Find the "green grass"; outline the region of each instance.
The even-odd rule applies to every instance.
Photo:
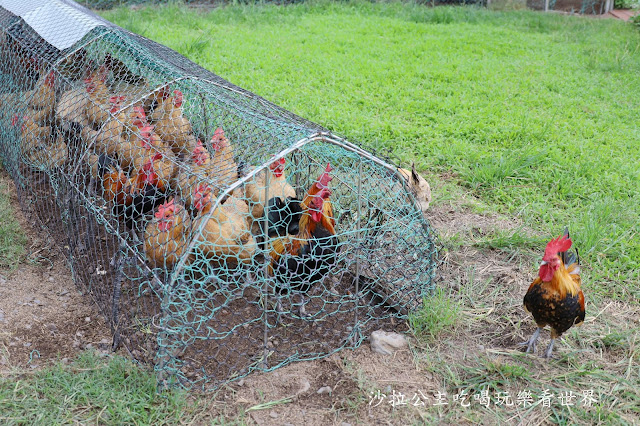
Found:
[[[11,270],[15,268],[24,256],[27,239],[25,234],[17,220],[15,218],[13,208],[11,207],[9,195],[9,185],[13,185],[7,178],[0,180],[0,268],[7,268]]]
[[[434,295],[425,300],[422,308],[418,311],[409,314],[408,322],[415,336],[420,340],[428,340],[438,337],[440,333],[451,328],[458,321],[460,312],[460,307],[459,303],[450,298],[443,289],[437,289]]]
[[[85,352],[69,365],[59,364],[32,375],[18,372],[0,377],[0,423],[7,425],[16,424],[40,424],[44,425],[61,424],[176,424],[182,421],[188,422],[193,416],[194,406],[188,400],[184,392],[173,391],[160,394],[156,393],[156,381],[153,373],[143,369],[124,358],[117,356],[105,359],[90,352]]]
[[[208,12],[172,5],[134,11],[124,8],[102,13],[107,19],[168,46],[236,84],[347,137],[392,150],[403,160],[415,159],[420,169],[434,173],[454,172],[458,183],[501,213],[516,215],[545,239],[558,235],[568,225],[587,265],[588,282],[605,296],[628,294],[620,289],[640,279],[640,167],[640,126],[640,33],[622,22],[522,11],[497,12],[474,8],[439,7],[434,9],[411,4],[354,2],[338,3],[312,2],[284,7],[270,5],[218,7]]]

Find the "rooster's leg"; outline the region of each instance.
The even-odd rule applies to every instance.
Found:
[[[537,341],[539,337],[540,333],[542,329],[538,327],[529,340],[520,344],[520,346],[527,346],[526,353],[532,352],[535,353],[536,349]]]
[[[555,340],[556,339],[552,338],[549,345],[546,350],[544,354],[544,357],[547,358],[552,358],[552,351],[554,344]]]

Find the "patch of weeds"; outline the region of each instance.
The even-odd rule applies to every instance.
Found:
[[[15,218],[15,212],[10,202],[8,185],[13,184],[3,178],[0,182],[0,267],[5,268],[14,269],[20,262],[24,255],[27,238],[20,225]]]
[[[412,331],[417,339],[424,341],[434,338],[447,329],[452,327],[457,323],[461,309],[460,302],[453,299],[446,294],[443,289],[437,289],[432,297],[426,297],[423,301],[423,308],[416,312],[410,313],[408,320]]]

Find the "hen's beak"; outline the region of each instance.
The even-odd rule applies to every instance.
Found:
[[[542,261],[540,265],[541,266],[546,265],[549,263],[545,261]]]

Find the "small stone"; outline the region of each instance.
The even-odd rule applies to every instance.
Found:
[[[324,386],[324,387],[319,388],[316,393],[319,394],[331,394],[332,390],[332,388],[328,386]]]
[[[390,332],[386,332],[382,330],[375,330],[370,337],[370,342],[372,351],[385,355],[391,355],[397,350],[408,346],[408,342],[404,336],[398,333]]]
[[[87,323],[91,322],[91,318],[89,317],[85,317],[84,321],[85,319],[85,323],[86,321]]]
[[[55,280],[56,279],[52,276],[50,276],[49,279],[50,282],[54,282]]]
[[[269,414],[270,417],[273,418],[277,418],[278,416],[278,415],[275,411],[271,411]]]
[[[238,387],[239,386],[243,386],[245,383],[245,379],[243,378],[241,379],[237,382]]]
[[[485,349],[486,348],[482,345],[478,345],[478,349],[481,351],[484,351]]]
[[[66,358],[62,358],[61,361],[63,364],[67,364],[69,363],[69,359],[65,357]]]
[[[38,299],[34,299],[33,302],[36,305],[41,306],[45,305]]]
[[[89,350],[92,349],[93,349],[93,345],[90,343],[89,343],[85,345],[85,349]]]
[[[387,394],[391,393],[392,391],[392,387],[391,385],[387,385],[384,390],[384,393]]]
[[[309,390],[311,386],[309,381],[306,377],[302,377],[300,380],[300,387],[296,393],[296,395],[299,395],[305,393]]]
[[[342,422],[341,425],[342,426],[351,426],[351,424],[346,422]]]
[[[112,343],[111,342],[109,339],[103,338],[105,339],[101,339],[100,344],[104,344],[108,345]]]

